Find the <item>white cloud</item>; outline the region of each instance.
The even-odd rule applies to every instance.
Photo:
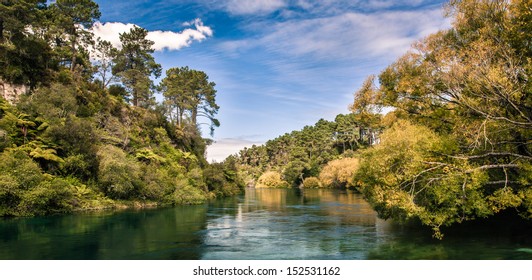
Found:
[[[153,48],[157,51],[161,51],[165,49],[172,50],[178,50],[184,47],[187,47],[195,41],[200,42],[213,35],[213,30],[209,27],[204,25],[200,19],[193,20],[195,21],[185,23],[184,26],[191,26],[179,32],[167,31],[150,31],[147,36],[147,39],[154,41]],[[120,47],[119,33],[127,32],[136,25],[130,23],[112,22],[103,23],[96,22],[91,29],[94,34],[104,40],[110,41],[115,47]]]
[[[132,28],[136,26],[136,25],[130,23],[126,24],[118,22],[108,22],[106,23],[96,22],[90,30],[95,36],[107,41],[111,42],[115,47],[120,47],[119,33],[129,32]]]
[[[225,3],[225,9],[233,14],[241,15],[260,14],[268,14],[275,11],[279,9],[287,6],[287,2],[283,0],[230,0]]]
[[[450,26],[449,21],[444,18],[440,9],[429,9],[431,10],[408,11],[390,11],[366,14],[354,12],[346,12],[335,16],[297,20],[290,20],[274,24],[265,24],[261,26],[253,26],[258,30],[263,30],[264,35],[257,39],[249,39],[238,41],[228,42],[222,46],[227,51],[243,51],[258,47],[265,47],[271,52],[286,55],[292,58],[310,55],[316,58],[326,60],[339,60],[382,57],[382,56],[395,57],[407,51],[413,42],[436,31]]]
[[[263,143],[254,141],[241,139],[237,138],[225,138],[218,140],[207,148],[207,160],[211,162],[221,162],[230,155],[237,153],[245,147],[250,147],[253,145],[260,145]]]

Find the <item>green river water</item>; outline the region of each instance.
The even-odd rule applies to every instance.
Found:
[[[400,226],[388,221],[381,220],[360,195],[352,192],[336,190],[310,190],[248,189],[243,195],[216,200],[203,205],[155,209],[106,212],[94,212],[68,215],[41,217],[5,219],[0,220],[0,259],[245,259],[486,259],[532,259],[532,226],[530,222],[501,220],[462,225],[451,230],[444,230],[445,236],[443,241],[432,239],[430,229],[414,225]]]

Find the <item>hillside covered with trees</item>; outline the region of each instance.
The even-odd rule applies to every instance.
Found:
[[[532,136],[532,5],[530,1],[498,1],[464,0],[449,2],[446,13],[452,18],[452,28],[435,33],[416,43],[411,50],[385,69],[378,77],[370,76],[356,93],[350,108],[352,114],[338,116],[334,122],[320,121],[314,126],[290,133],[270,141],[264,145],[241,151],[238,157],[240,173],[250,182],[261,186],[352,187],[361,192],[382,218],[392,218],[398,221],[416,220],[432,228],[436,237],[441,238],[440,228],[464,221],[489,217],[508,210],[527,219],[532,218],[532,156],[530,148]],[[393,108],[385,117],[381,113],[383,108]]]
[[[154,78],[161,77],[161,67],[152,56],[154,43],[146,38],[147,30],[137,27],[120,35],[121,49],[114,48],[110,42],[100,40],[87,30],[100,16],[98,5],[90,0],[57,0],[50,4],[43,0],[2,1],[0,8],[0,81],[6,85],[23,85],[29,91],[9,101],[0,97],[0,216],[12,216],[45,214],[102,208],[200,203],[209,198],[238,193],[243,186],[236,176],[236,167],[226,164],[207,164],[204,151],[211,140],[201,137],[199,118],[207,119],[212,132],[220,123],[215,117],[217,110],[215,85],[204,72],[182,67],[169,69],[159,85],[154,84]],[[156,102],[153,95],[158,92],[165,98],[162,102]]]

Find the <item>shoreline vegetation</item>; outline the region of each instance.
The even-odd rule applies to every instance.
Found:
[[[59,0],[50,4],[41,0],[17,0],[0,6],[4,19],[0,23],[0,76],[2,84],[30,90],[7,101],[0,97],[0,216],[32,216],[111,207],[145,207],[203,203],[209,199],[238,194],[246,187],[265,188],[345,188],[360,192],[382,218],[405,223],[416,221],[432,229],[434,238],[443,238],[442,228],[511,212],[525,219],[532,218],[532,60],[532,7],[530,1],[451,0],[445,8],[453,26],[432,34],[414,44],[410,50],[376,76],[370,75],[355,95],[348,114],[340,114],[332,121],[320,120],[315,124],[243,150],[220,163],[207,163],[204,150],[213,141],[202,136],[200,126],[206,123],[212,133],[218,125],[215,85],[204,72],[184,67],[170,68],[158,86],[153,81],[162,75],[161,67],[153,58],[153,42],[146,39],[147,30],[137,27],[120,35],[121,50],[93,36],[87,30],[100,16],[97,4],[90,0],[76,1]],[[163,102],[155,102],[154,93],[161,93]]]
[[[158,85],[153,80],[161,76],[162,69],[152,56],[154,42],[146,39],[148,31],[138,26],[120,35],[121,49],[116,49],[111,43],[94,37],[88,30],[100,16],[98,5],[90,0],[75,1],[61,0],[50,3],[40,0],[17,0],[0,4],[1,19],[0,24],[0,80],[4,90],[0,103],[0,216],[26,216],[65,213],[87,209],[101,209],[202,203],[209,199],[241,193],[243,185],[236,176],[236,167],[229,162],[209,164],[205,158],[205,149],[213,141],[201,135],[200,125],[206,125],[212,131],[221,124],[215,117],[218,111],[215,85],[204,72],[184,67],[171,67]],[[27,92],[6,95],[5,88],[27,89]],[[156,92],[165,97],[160,103],[155,100]]]

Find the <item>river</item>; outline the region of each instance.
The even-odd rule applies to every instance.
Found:
[[[510,223],[481,223],[466,225],[447,231],[443,241],[432,239],[430,230],[416,225],[400,226],[388,221],[381,220],[358,193],[338,190],[310,190],[248,189],[244,195],[215,200],[203,205],[155,209],[81,213],[69,215],[4,219],[0,220],[0,259],[532,259],[532,227],[530,222]]]

